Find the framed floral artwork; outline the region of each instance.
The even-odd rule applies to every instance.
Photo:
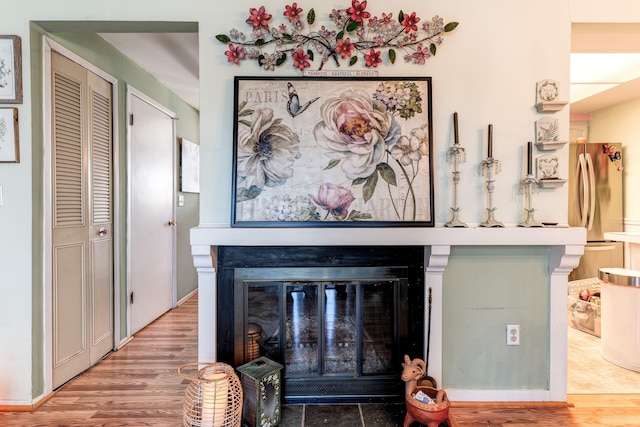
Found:
[[[234,135],[232,205],[232,227],[351,226],[434,226],[432,140],[432,90],[430,77],[401,78],[356,77],[347,79],[322,77],[236,77],[234,81]]]
[[[0,108],[0,163],[19,163],[20,159],[19,154],[18,112],[18,108]]]
[[[22,76],[21,53],[21,37],[13,35],[0,35],[0,103],[22,103]]]

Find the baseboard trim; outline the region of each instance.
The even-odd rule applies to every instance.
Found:
[[[187,301],[192,297],[197,294],[198,290],[197,286],[196,289],[195,289],[189,293],[177,302],[177,307],[178,307],[183,304]]]
[[[32,412],[36,410],[54,396],[57,393],[54,391],[45,396],[42,397],[30,404],[20,405],[4,405],[0,404],[0,412]]]

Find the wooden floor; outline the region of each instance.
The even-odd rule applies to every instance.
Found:
[[[178,308],[169,312],[152,324],[138,333],[130,343],[66,385],[34,412],[0,412],[0,427],[60,426],[138,426],[181,426],[183,395],[188,383],[176,373],[181,364],[197,361],[197,297],[193,297]],[[603,394],[599,395],[570,395],[566,404],[512,404],[452,402],[451,411],[458,426],[559,426],[640,426],[640,395]],[[340,413],[334,406],[332,413],[339,417]],[[332,425],[340,424],[329,420]]]

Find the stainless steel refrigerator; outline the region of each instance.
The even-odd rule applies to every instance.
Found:
[[[569,226],[587,228],[587,244],[579,265],[570,273],[569,280],[576,280],[597,277],[599,269],[605,267],[624,267],[623,242],[606,241],[603,233],[623,231],[623,215],[622,158],[616,159],[615,152],[622,153],[622,145],[618,143],[595,143],[577,144],[571,143],[570,147],[569,176]],[[605,148],[613,147],[606,153]]]

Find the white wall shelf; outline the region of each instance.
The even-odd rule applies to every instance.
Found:
[[[537,112],[554,112],[561,111],[568,102],[566,101],[542,101],[544,102],[539,102],[535,104]]]
[[[551,151],[559,149],[563,147],[569,142],[567,141],[541,141],[535,143],[536,147],[541,151]]]
[[[562,179],[538,179],[538,184],[540,188],[558,188],[563,186],[567,181],[568,180]]]

